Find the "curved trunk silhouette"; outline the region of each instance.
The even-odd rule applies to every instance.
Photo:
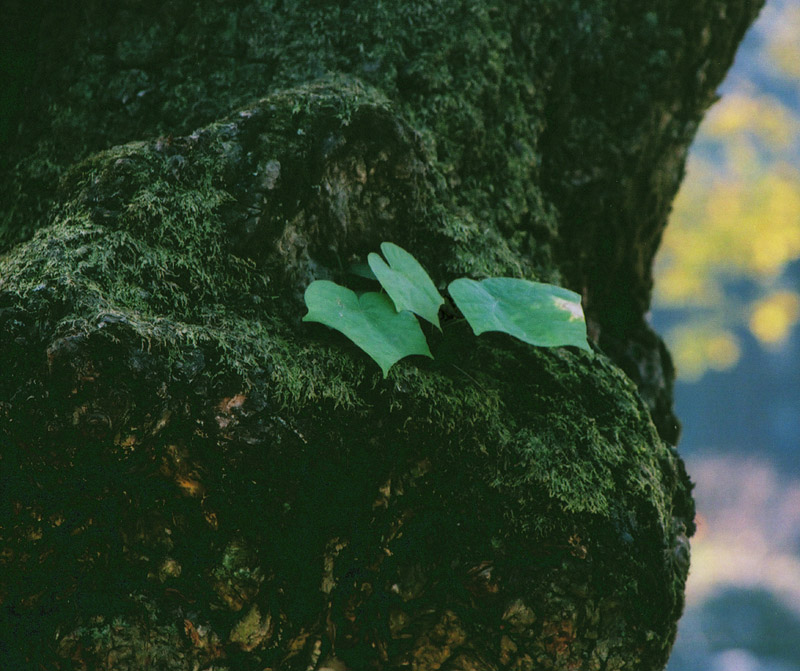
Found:
[[[670,355],[646,323],[653,259],[693,134],[761,2],[753,0],[641,3],[623,0],[339,3],[285,1],[104,3],[82,0],[64,8],[44,3],[12,3],[0,54],[9,94],[3,106],[0,223],[0,480],[0,657],[3,668],[305,670],[663,669],[682,608],[694,514],[690,483],[677,452]],[[509,276],[559,284],[582,294],[595,355],[573,348],[535,348],[498,333],[475,338],[450,304],[443,331],[429,333],[435,359],[405,358],[384,379],[375,363],[336,332],[303,322],[303,290],[313,278],[359,283],[347,270],[389,240],[414,253],[442,290],[455,277]]]

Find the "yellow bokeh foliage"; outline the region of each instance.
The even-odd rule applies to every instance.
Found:
[[[782,291],[773,294],[757,302],[753,307],[749,321],[750,330],[762,343],[774,345],[785,341],[800,316],[800,297],[796,292]]]
[[[795,79],[800,79],[800,6],[789,4],[773,11],[780,12],[779,19],[774,22],[774,27],[767,45],[767,56],[783,74],[786,78]]]
[[[741,91],[730,94],[710,112],[704,124],[703,131],[708,137],[717,138],[727,141],[734,135],[744,133],[753,135],[773,150],[780,150],[793,140],[798,134],[798,119],[793,112],[774,97]]]
[[[741,355],[740,343],[734,333],[709,323],[700,325],[686,325],[675,328],[667,334],[674,357],[676,369],[680,378],[689,381],[697,380],[708,370],[724,370],[736,365]]]
[[[790,96],[778,99],[761,91],[756,82],[740,76],[719,103],[711,110],[701,127],[687,167],[687,176],[675,202],[656,265],[654,307],[679,309],[691,320],[666,334],[681,377],[694,380],[707,370],[730,368],[739,360],[740,346],[735,332],[747,329],[762,344],[776,346],[786,341],[800,319],[800,287],[790,285],[784,273],[789,265],[800,258],[800,125],[800,103],[793,107]],[[788,89],[800,90],[800,1],[776,3],[765,12],[767,22],[761,26],[761,63],[771,61],[770,77],[783,78]],[[744,293],[730,290],[734,284],[741,289],[743,279],[751,289]]]

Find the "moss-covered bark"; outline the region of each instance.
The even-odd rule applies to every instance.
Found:
[[[104,4],[89,1],[27,17],[25,66],[9,72],[19,95],[3,108],[8,150],[3,163],[0,277],[0,414],[0,475],[5,488],[0,516],[0,656],[21,668],[76,669],[660,669],[665,664],[681,608],[693,514],[689,482],[676,451],[669,356],[643,320],[650,289],[650,265],[692,134],[759,2],[565,2],[199,3]],[[455,319],[432,337],[435,361],[404,360],[383,380],[375,364],[335,333],[302,322],[302,290],[313,277],[345,280],[346,269],[387,239],[413,251],[441,286],[457,275],[508,275],[561,283],[583,294],[597,353],[532,348],[499,336],[476,339]]]

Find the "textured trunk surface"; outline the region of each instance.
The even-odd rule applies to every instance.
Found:
[[[2,106],[0,184],[0,666],[5,669],[225,670],[655,670],[664,668],[681,611],[694,513],[691,486],[676,450],[678,426],[671,409],[672,369],[667,351],[646,325],[652,261],[694,132],[760,0],[617,0],[300,2],[290,0],[110,3],[81,0],[63,7],[44,2],[12,3],[0,54],[7,97]],[[465,323],[451,319],[433,343],[436,360],[405,359],[384,380],[374,362],[333,331],[302,323],[302,292],[311,279],[337,279],[386,239],[416,254],[441,288],[457,276],[513,276],[557,283],[582,293],[595,352],[533,348],[498,334],[474,339]]]

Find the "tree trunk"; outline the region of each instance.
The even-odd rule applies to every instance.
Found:
[[[4,105],[0,277],[0,479],[0,657],[2,668],[71,669],[390,670],[663,669],[682,607],[694,513],[690,483],[675,449],[679,428],[671,410],[672,369],[666,348],[646,324],[653,256],[682,173],[687,147],[761,0],[421,2],[100,2],[85,0],[62,6],[20,2],[2,53],[10,95]],[[374,362],[334,331],[302,322],[304,289],[313,278],[340,280],[383,241],[394,241],[420,259],[441,289],[454,277],[512,276],[560,284],[581,293],[596,352],[535,348],[498,334],[476,337],[456,318],[430,337],[436,359],[403,359],[384,380]]]

